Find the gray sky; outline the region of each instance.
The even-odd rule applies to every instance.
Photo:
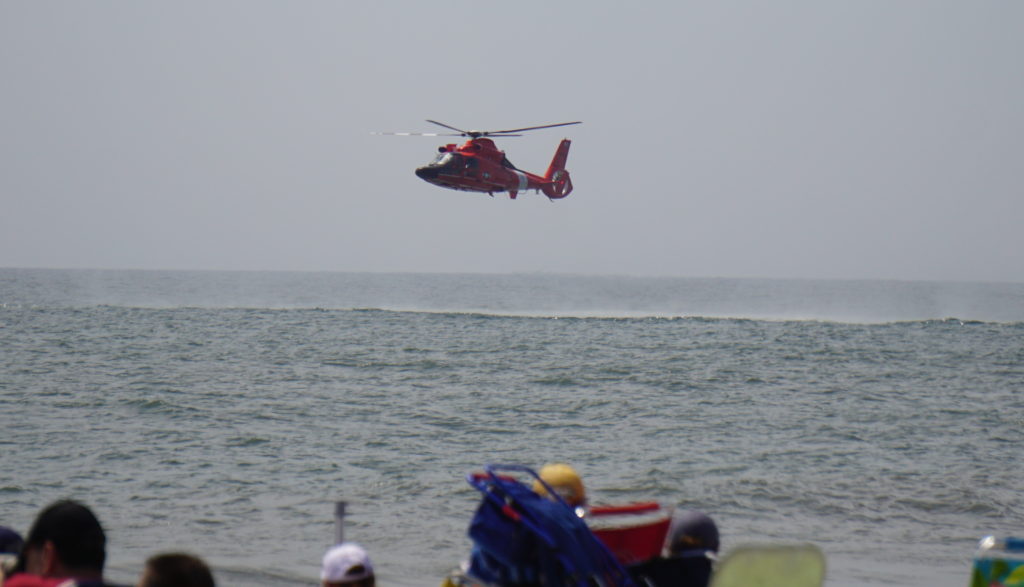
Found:
[[[0,267],[487,272],[544,272],[684,276],[857,278],[1024,281],[1024,2],[866,1],[564,2],[119,1],[7,1],[0,13]],[[464,128],[495,129],[578,120],[585,124],[498,141],[516,166],[542,173],[563,135],[574,139],[568,162],[576,191],[554,204],[532,192],[514,200],[435,188],[414,176],[413,169],[431,159],[444,138],[371,136],[371,131],[433,131],[427,117]]]

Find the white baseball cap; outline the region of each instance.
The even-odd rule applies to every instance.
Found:
[[[373,567],[366,551],[360,545],[350,542],[346,542],[330,548],[323,557],[321,577],[322,581],[333,582],[354,582],[373,576]]]

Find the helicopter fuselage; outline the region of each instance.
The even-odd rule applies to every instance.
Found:
[[[449,144],[439,147],[437,157],[431,162],[415,170],[417,176],[432,184],[449,189],[487,193],[491,195],[497,192],[508,192],[510,198],[515,199],[519,191],[536,190],[553,199],[565,197],[572,189],[568,174],[563,168],[569,145],[568,138],[562,142],[545,177],[517,169],[496,146],[492,140],[484,137],[476,137],[468,140],[460,146]]]

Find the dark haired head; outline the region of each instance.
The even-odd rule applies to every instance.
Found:
[[[168,553],[153,556],[147,560],[146,565],[140,585],[144,587],[215,587],[214,579],[208,566],[199,558],[192,555],[181,553]]]
[[[24,551],[42,547],[47,542],[51,542],[62,565],[67,569],[89,571],[101,574],[105,561],[105,551],[106,541],[104,532],[98,520],[89,508],[77,502],[69,500],[62,500],[49,505],[39,513],[25,540]]]

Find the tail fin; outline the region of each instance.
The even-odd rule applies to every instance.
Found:
[[[568,195],[573,189],[569,174],[565,167],[571,142],[569,139],[563,139],[559,145],[544,177],[549,183],[545,184],[542,189],[545,195],[553,199],[562,198]]]

